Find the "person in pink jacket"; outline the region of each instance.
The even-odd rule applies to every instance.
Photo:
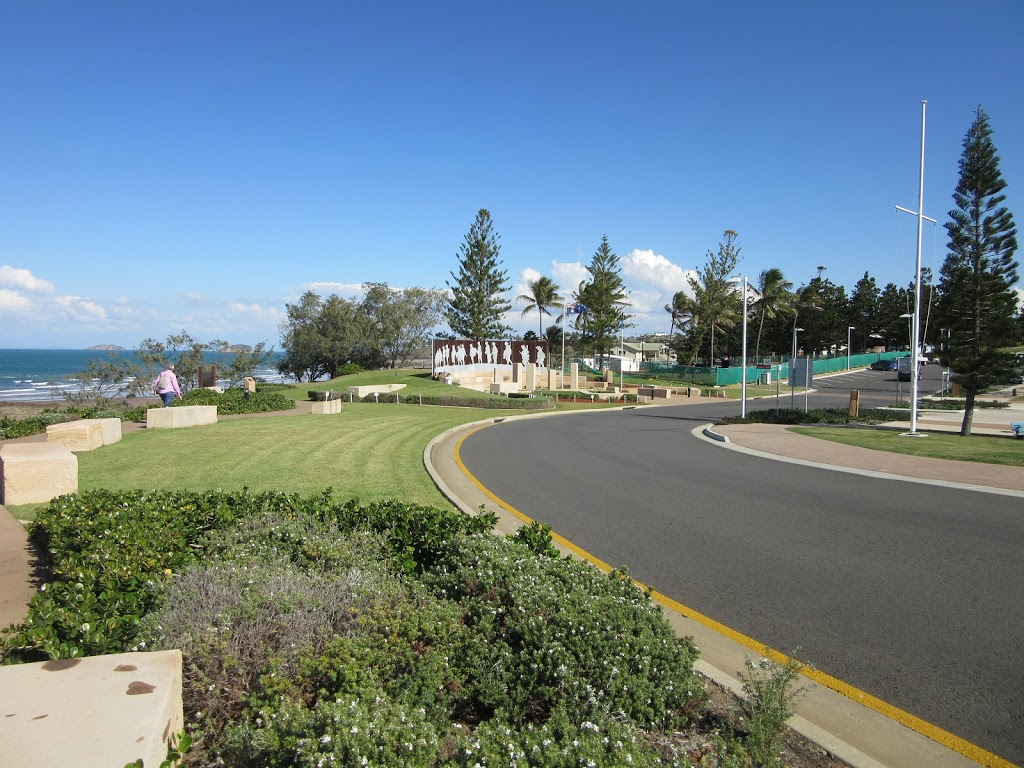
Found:
[[[174,364],[169,364],[167,368],[159,374],[152,384],[152,391],[163,399],[164,407],[170,406],[175,396],[182,397],[177,377],[174,371]]]

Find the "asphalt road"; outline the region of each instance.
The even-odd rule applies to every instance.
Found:
[[[628,410],[498,424],[473,434],[463,445],[461,457],[474,476],[502,499],[613,566],[627,566],[634,577],[687,606],[782,652],[793,653],[825,672],[1016,763],[1024,763],[1024,600],[1024,506],[1019,498],[871,478],[767,460],[717,448],[691,436],[690,429],[724,411],[738,412],[737,403]],[[851,384],[860,390],[863,406],[893,402],[896,374],[864,371],[816,382],[822,393],[810,395],[810,406],[848,402]],[[775,407],[772,399],[751,403],[751,407]],[[940,376],[935,366],[925,376]]]

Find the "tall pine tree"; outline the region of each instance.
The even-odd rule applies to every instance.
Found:
[[[939,308],[940,324],[950,329],[947,346],[941,357],[941,363],[955,371],[952,380],[963,388],[966,397],[965,412],[960,435],[970,435],[973,407],[977,393],[1007,377],[1011,370],[1012,356],[999,348],[1014,344],[1016,301],[1013,285],[1017,282],[1016,230],[1012,214],[1003,204],[1006,184],[1001,174],[987,114],[980,106],[963,142],[959,181],[953,196],[956,208],[949,213],[951,221],[945,224],[949,236],[948,253],[941,271]]]
[[[586,306],[586,312],[577,316],[577,326],[580,331],[580,340],[584,348],[591,350],[599,360],[599,366],[603,368],[603,358],[618,336],[620,328],[628,317],[625,311],[627,295],[621,275],[618,256],[612,251],[605,234],[587,269],[590,278],[582,282],[576,295],[576,301]]]
[[[486,209],[480,209],[460,248],[458,273],[451,273],[454,283],[445,281],[451,291],[446,313],[448,323],[456,337],[477,340],[503,337],[510,329],[502,320],[504,313],[510,310],[513,305],[503,296],[508,289],[507,272],[500,267],[498,235],[494,233],[490,212]]]

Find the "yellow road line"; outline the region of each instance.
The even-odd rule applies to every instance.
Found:
[[[805,667],[802,674],[816,682],[988,768],[1017,768],[1014,764],[980,747],[823,672]],[[652,598],[664,606],[748,648],[781,664],[789,663],[789,657],[662,594],[633,579],[638,586],[651,594]],[[500,507],[528,525],[535,521],[498,497],[475,478],[462,461],[461,450],[464,441],[477,431],[491,425],[482,425],[467,433],[457,441],[454,451],[456,464],[472,484],[482,493]],[[604,572],[610,572],[613,567],[551,530],[552,539],[579,557],[591,563]]]

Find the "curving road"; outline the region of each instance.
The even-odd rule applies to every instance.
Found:
[[[683,604],[780,651],[791,652],[825,672],[1016,763],[1024,763],[1024,556],[1024,502],[1019,498],[867,477],[777,462],[717,448],[690,435],[691,429],[725,411],[739,411],[736,403],[709,406],[670,406],[501,423],[473,434],[463,445],[461,458],[476,478],[502,499],[611,565],[627,566],[634,577]],[[858,372],[818,383],[823,392],[809,396],[811,408],[831,400],[846,403],[851,382],[860,389],[863,405],[893,401],[894,374]],[[772,399],[747,406],[774,408]]]

